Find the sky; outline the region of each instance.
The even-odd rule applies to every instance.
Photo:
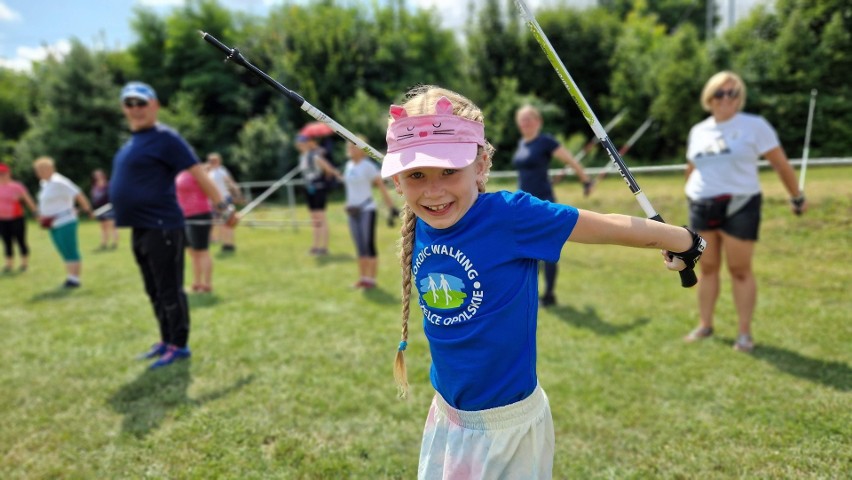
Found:
[[[130,26],[134,6],[150,7],[160,14],[166,14],[176,5],[183,4],[182,0],[0,0],[0,66],[22,71],[28,70],[32,61],[42,60],[51,52],[61,56],[70,49],[70,38],[76,38],[89,48],[120,49],[125,48],[136,40]],[[467,17],[467,0],[408,0],[409,5],[435,6],[442,15],[446,27],[456,26]],[[280,4],[283,0],[220,0],[221,4],[231,10],[238,10],[262,16],[273,5]],[[730,6],[734,5],[734,18],[742,18],[755,4],[768,2],[770,0],[717,0],[723,26],[728,24],[727,18]],[[595,4],[595,0],[524,0],[533,10],[540,5],[565,4],[577,7],[585,7]]]

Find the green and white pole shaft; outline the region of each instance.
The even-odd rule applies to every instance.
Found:
[[[593,148],[600,140],[595,136],[574,156],[576,161],[581,164],[586,155],[591,152]],[[626,115],[628,109],[624,108],[604,126],[605,131],[610,131],[619,124]]]
[[[626,154],[632,147],[643,135],[650,127],[654,121],[652,117],[648,117],[619,150],[619,154],[622,156]],[[609,163],[606,168],[599,173],[595,180],[596,183],[602,179],[615,168],[615,163]]]
[[[809,148],[812,125],[813,115],[815,107],[815,102],[817,94],[817,90],[812,88],[811,92],[808,117],[807,116],[806,132],[803,150],[801,167],[800,168],[799,189],[802,195],[804,193],[804,189],[807,165],[807,163],[809,156]]]
[[[516,5],[524,19],[566,88],[609,156],[615,165],[648,218],[657,221],[665,223],[663,219],[655,210],[623,161],[617,150],[581,92],[538,23],[524,0],[515,0]],[[681,283],[682,287],[691,287],[697,283],[697,278],[693,269],[689,268],[680,272]]]

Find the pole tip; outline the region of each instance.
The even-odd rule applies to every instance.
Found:
[[[207,33],[201,30],[198,30],[198,32],[202,38],[206,37],[207,35]]]

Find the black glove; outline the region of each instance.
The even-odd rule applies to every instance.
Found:
[[[683,227],[691,234],[693,240],[692,245],[688,250],[681,252],[673,252],[669,251],[669,254],[680,259],[686,264],[686,269],[694,269],[703,252],[706,247],[706,240],[686,226]]]
[[[399,216],[400,215],[400,211],[395,207],[391,207],[389,211],[389,214],[387,222],[389,227],[394,227],[395,221]]]
[[[805,202],[805,197],[803,193],[797,197],[791,198],[790,201],[794,208],[795,215],[801,215],[802,211],[802,207]]]
[[[583,196],[587,198],[590,194],[594,185],[594,182],[590,180],[586,180],[588,181],[583,182]]]

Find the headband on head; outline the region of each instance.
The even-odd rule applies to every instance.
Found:
[[[485,146],[484,124],[454,115],[452,102],[443,96],[437,101],[435,114],[409,116],[403,107],[395,105],[390,106],[390,114],[394,121],[388,128],[386,137],[388,149],[382,163],[382,177],[386,178],[410,169],[430,167],[459,169],[466,167],[476,161],[478,146]]]

